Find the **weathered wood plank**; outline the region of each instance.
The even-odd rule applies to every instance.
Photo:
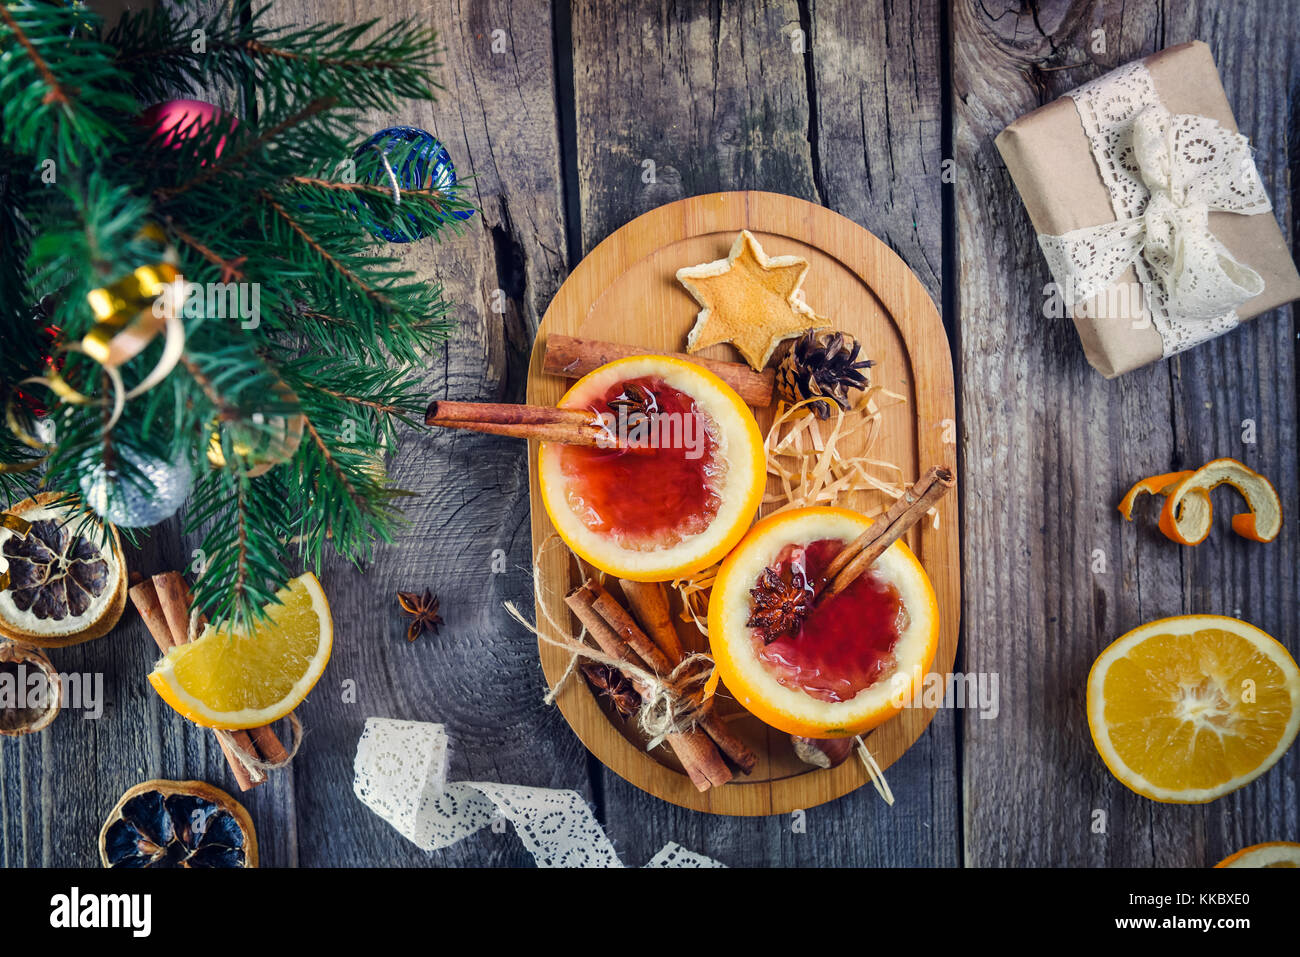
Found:
[[[938,288],[939,178],[938,19],[908,10],[818,3],[804,12],[794,3],[760,5],[687,3],[631,7],[579,1],[571,11],[582,246],[587,251],[614,229],[650,208],[684,195],[739,188],[766,189],[822,201],[879,232],[919,271],[932,291]],[[670,838],[730,864],[951,864],[957,862],[956,793],[952,715],[946,711],[888,775],[900,802],[887,809],[870,787],[807,813],[798,830],[791,818],[730,819],[697,814],[657,801],[608,772],[603,774],[605,823],[629,863],[643,862]],[[913,170],[934,170],[909,182],[906,201],[893,191],[886,136],[892,136],[894,159]],[[892,82],[906,89],[902,102],[916,104],[916,113],[885,124],[885,91]],[[831,107],[816,109],[824,88]],[[891,24],[882,37],[878,28],[883,17]]]
[[[803,29],[808,31],[808,61],[813,74],[814,170],[821,202],[869,229],[900,253],[938,303],[942,268],[942,100],[940,8],[939,0],[925,0],[910,4],[860,4],[811,0]]]
[[[317,688],[298,712],[309,733],[294,766],[241,797],[258,827],[264,865],[529,864],[531,859],[512,835],[481,834],[440,854],[421,853],[351,794],[352,756],[366,715],[443,721],[448,724],[454,747],[453,777],[587,789],[586,754],[556,713],[541,707],[542,677],[533,637],[509,622],[500,604],[507,598],[531,607],[525,449],[522,444],[471,435],[407,435],[391,464],[396,481],[419,496],[409,503],[410,526],[363,571],[330,561],[321,578],[332,601],[337,631],[333,660]],[[566,271],[549,5],[459,2],[387,4],[384,19],[411,16],[443,26],[446,49],[438,78],[447,89],[437,104],[399,104],[392,114],[371,116],[373,129],[406,123],[428,129],[445,142],[462,176],[473,177],[474,200],[484,210],[466,223],[465,235],[415,244],[402,253],[413,270],[443,285],[461,326],[425,378],[430,397],[520,399],[532,329]],[[137,617],[130,612],[109,638],[54,655],[58,667],[103,671],[112,706],[100,723],[65,714],[37,740],[0,745],[0,863],[98,866],[95,836],[105,813],[125,788],[148,777],[202,778],[238,793],[210,733],[188,725],[160,702],[143,680],[157,652]],[[429,586],[441,595],[446,627],[408,646],[394,590]],[[183,566],[196,542],[182,541],[175,523],[166,524],[131,565],[150,571]],[[270,12],[282,24],[371,16],[346,3],[283,2]],[[504,52],[492,52],[493,30],[504,30]],[[345,703],[343,683],[355,681],[355,703]]]
[[[1135,796],[1111,777],[1092,748],[1084,712],[1084,684],[1091,661],[1111,640],[1145,620],[1194,610],[1239,615],[1256,622],[1296,648],[1295,529],[1269,547],[1245,543],[1221,527],[1195,552],[1180,551],[1142,520],[1126,526],[1113,509],[1135,478],[1232,454],[1258,465],[1277,481],[1287,509],[1295,504],[1293,329],[1286,309],[1187,355],[1105,382],[1086,365],[1069,320],[1044,316],[1044,285],[1051,280],[992,138],[1012,119],[1112,67],[1165,46],[1199,37],[1213,46],[1241,127],[1255,137],[1258,159],[1279,210],[1287,210],[1284,100],[1294,13],[1243,3],[1227,18],[1218,7],[1148,2],[1135,5],[1041,4],[1032,9],[962,2],[954,7],[953,64],[965,466],[965,621],[967,668],[1001,673],[1002,709],[995,722],[964,715],[963,773],[965,854],[969,865],[1196,865],[1211,864],[1242,844],[1284,837],[1294,829],[1296,755],[1238,795],[1204,808],[1165,806]],[[1243,448],[1239,422],[1255,418],[1269,442]],[[1093,832],[1094,811],[1106,812],[1105,833]],[[1106,53],[1092,53],[1098,29],[1105,31]],[[1099,554],[1107,571],[1092,571]]]
[[[532,863],[514,837],[481,836],[432,856],[417,850],[350,795],[351,760],[365,716],[376,715],[446,722],[453,745],[453,778],[586,788],[586,754],[558,717],[541,706],[542,677],[533,639],[504,615],[503,600],[530,606],[526,454],[523,444],[470,434],[407,434],[390,467],[397,484],[418,494],[406,508],[411,525],[362,572],[333,561],[324,580],[333,601],[339,636],[330,670],[304,708],[303,718],[315,731],[295,766],[297,824],[303,834],[328,826],[332,841],[301,840],[299,864]],[[437,77],[446,90],[436,104],[406,104],[387,116],[371,116],[373,128],[408,124],[427,129],[445,143],[462,177],[472,177],[473,200],[483,211],[465,223],[465,235],[412,245],[401,253],[411,269],[441,284],[461,325],[426,379],[430,397],[520,400],[532,331],[566,271],[549,9],[546,3],[452,3],[403,2],[384,6],[383,21],[409,16],[439,25],[445,50]],[[408,646],[393,592],[426,587],[440,594],[446,627]],[[285,2],[270,12],[283,23],[358,17],[351,3]],[[356,680],[357,704],[340,701],[340,682]]]

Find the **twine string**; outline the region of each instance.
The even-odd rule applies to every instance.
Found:
[[[295,714],[291,713],[287,716],[292,728],[292,745],[288,750],[287,756],[282,761],[265,761],[248,753],[236,743],[231,731],[221,729],[214,729],[214,733],[245,768],[254,782],[259,782],[266,779],[266,772],[286,767],[292,762],[298,752],[305,732],[301,722]]]
[[[639,684],[642,704],[638,714],[638,725],[649,739],[645,750],[653,750],[670,734],[684,733],[694,728],[705,706],[704,689],[713,670],[713,659],[707,653],[695,652],[688,655],[665,677],[626,660],[614,657],[586,643],[585,626],[576,638],[569,637],[569,629],[562,625],[550,609],[548,599],[552,593],[541,581],[541,557],[552,541],[559,541],[558,535],[552,532],[538,549],[533,565],[533,584],[541,616],[559,638],[546,634],[526,618],[512,602],[505,602],[504,607],[510,616],[544,643],[568,651],[571,657],[560,679],[543,695],[543,703],[551,706],[582,658],[617,669]]]

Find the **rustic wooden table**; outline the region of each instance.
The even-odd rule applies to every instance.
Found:
[[[1114,506],[1132,478],[1233,454],[1275,479],[1290,515],[1298,514],[1294,309],[1282,309],[1198,350],[1107,383],[1087,367],[1069,320],[1043,318],[1044,264],[992,137],[1015,117],[1116,65],[1176,42],[1205,39],[1289,236],[1298,138],[1300,8],[1291,2],[1126,2],[829,2],[517,2],[280,0],[269,15],[282,22],[410,15],[441,28],[446,46],[442,102],[372,117],[375,128],[400,123],[426,127],[446,143],[481,207],[462,236],[408,249],[411,266],[443,284],[461,325],[427,379],[430,397],[519,400],[533,330],[570,267],[611,231],[646,210],[686,195],[744,187],[789,193],[838,210],[890,243],[942,304],[959,381],[964,595],[958,669],[1000,675],[998,716],[945,710],[888,776],[898,803],[887,808],[870,787],[807,813],[803,833],[787,818],[729,819],[684,811],[645,795],[593,762],[555,709],[544,706],[535,641],[503,613],[505,599],[531,608],[526,457],[518,443],[461,433],[409,434],[392,462],[397,482],[415,492],[407,531],[363,570],[334,563],[324,573],[339,636],[329,671],[299,712],[309,731],[293,768],[246,795],[268,865],[525,865],[531,861],[513,834],[485,831],[443,852],[421,853],[351,795],[352,757],[365,717],[377,715],[445,722],[454,742],[454,777],[576,789],[589,799],[627,864],[642,864],[669,839],[733,865],[1205,865],[1259,840],[1300,840],[1300,748],[1248,788],[1208,806],[1162,806],[1133,795],[1108,774],[1091,746],[1084,714],[1084,679],[1092,659],[1114,637],[1146,619],[1196,610],[1245,616],[1300,652],[1297,524],[1266,548],[1228,539],[1191,552],[1118,519]],[[61,670],[105,672],[109,707],[99,722],[66,713],[41,736],[0,745],[0,861],[5,865],[96,865],[95,834],[120,792],[146,777],[200,778],[234,788],[212,736],[174,716],[142,681],[156,650],[133,613],[111,637],[53,655]],[[393,591],[428,587],[442,596],[446,629],[408,645]],[[135,563],[147,571],[184,565],[190,545],[165,525]]]

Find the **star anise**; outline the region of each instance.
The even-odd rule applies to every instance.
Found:
[[[651,415],[658,411],[657,400],[653,392],[634,382],[628,382],[624,384],[622,394],[608,403],[610,410],[618,415],[631,421],[634,417]]]
[[[412,592],[397,592],[397,598],[403,610],[414,617],[408,628],[407,641],[411,643],[427,631],[436,634],[444,622],[439,613],[439,599],[427,588],[422,595]]]
[[[775,567],[768,567],[761,573],[755,586],[750,592],[754,602],[750,618],[746,623],[748,627],[754,628],[766,645],[783,636],[795,634],[811,609],[812,592],[808,588],[803,574],[799,570],[792,571],[791,580],[786,582]]]
[[[641,705],[641,699],[631,682],[622,672],[601,663],[587,663],[580,666],[581,670],[597,695],[609,701],[618,713],[624,717],[628,717],[636,713]]]

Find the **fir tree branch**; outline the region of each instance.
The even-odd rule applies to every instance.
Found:
[[[336,257],[316,238],[309,233],[269,192],[263,191],[260,195],[270,207],[307,246],[311,248],[322,261],[342,276],[365,296],[387,309],[393,309],[397,306],[390,297],[380,290],[367,283],[358,273],[349,268]]]
[[[188,352],[183,352],[180,357],[179,364],[184,367],[200,388],[211,405],[218,410],[219,416],[222,420],[231,421],[239,418],[237,407],[233,404],[226,401],[217,390],[212,381],[203,371]]]
[[[178,225],[171,216],[166,218],[168,229],[178,239],[197,252],[207,261],[221,270],[222,282],[229,282],[233,280],[242,282],[246,280],[246,276],[241,268],[248,257],[242,256],[232,260],[227,260],[209,248],[196,238],[192,236]]]
[[[304,416],[305,428],[317,447],[324,461],[331,470],[359,512],[368,511],[368,504],[365,497],[359,494],[351,479],[345,470],[341,468],[325,442],[317,430],[310,417]]]
[[[363,193],[381,197],[392,197],[391,187],[368,183],[335,181],[305,176],[294,176],[291,181],[297,185],[313,186],[322,189],[353,193]],[[439,189],[416,189],[401,187],[400,194],[403,199],[418,199],[428,203],[432,208],[442,210],[441,204],[451,198],[447,191]]]
[[[70,97],[26,34],[4,4],[0,6],[0,17],[27,53],[30,59],[48,88],[41,101],[46,104],[55,103],[65,105],[70,102]]]
[[[199,173],[177,186],[155,189],[155,194],[163,203],[182,194],[219,176],[227,174],[232,168],[239,168],[249,155],[262,148],[286,131],[332,108],[338,102],[336,97],[322,97],[313,101],[301,110],[283,119],[234,150],[227,152],[210,164],[204,164]]]

